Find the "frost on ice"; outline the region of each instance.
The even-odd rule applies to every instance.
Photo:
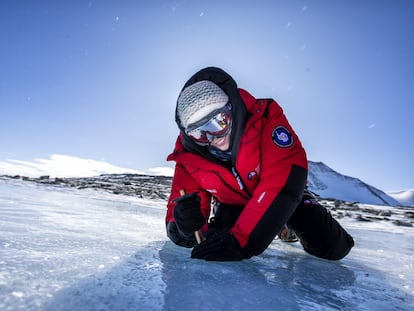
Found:
[[[110,194],[102,191],[79,190],[55,186],[40,185],[28,182],[0,179],[0,310],[265,310],[414,310],[414,263],[413,227],[399,227],[387,222],[358,222],[355,217],[346,217],[339,220],[355,237],[356,245],[348,257],[338,263],[322,260],[306,254],[298,243],[288,244],[275,240],[262,255],[237,263],[214,263],[190,259],[190,250],[175,246],[166,238],[164,224],[165,202],[161,200],[146,200],[128,196]]]

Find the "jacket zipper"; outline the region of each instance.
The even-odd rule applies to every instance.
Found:
[[[222,183],[226,185],[228,189],[232,191],[234,193],[241,196],[245,199],[248,200],[250,196],[246,196],[245,194],[249,194],[244,190],[241,194],[239,191],[234,190],[232,186],[223,178],[222,177],[221,175],[214,171],[213,173],[217,175],[222,182]]]
[[[251,195],[244,183],[239,174],[234,166],[232,166],[231,170],[240,188],[240,190],[244,191],[248,196],[250,199]]]

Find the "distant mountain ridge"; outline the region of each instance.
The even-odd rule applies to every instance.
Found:
[[[390,205],[394,206],[401,205],[403,204],[389,195],[382,191],[361,181],[360,179],[340,174],[321,162],[308,161],[309,165],[308,180],[308,185],[309,189],[324,198],[333,198],[348,201],[379,205]]]
[[[399,202],[403,205],[410,206],[414,206],[414,189],[410,189],[412,190],[400,191],[393,191],[387,192],[387,194]]]
[[[394,192],[388,194],[376,188],[365,183],[357,178],[346,176],[335,171],[322,162],[318,162],[308,161],[309,165],[308,182],[309,189],[324,198],[336,199],[346,201],[363,203],[367,204],[401,206],[414,206],[414,190]],[[64,181],[72,179],[84,182],[88,180],[87,176],[112,174],[114,178],[121,179],[129,173],[132,176],[143,176],[140,172],[123,169],[106,163],[65,156],[54,156],[49,159],[35,161],[35,163],[18,161],[13,161],[10,163],[0,162],[0,176],[13,176],[18,178],[28,172],[32,173],[28,175],[38,176],[42,182],[66,183]],[[157,175],[166,177],[164,182],[171,183],[172,168],[170,175],[165,168],[161,168],[162,173],[146,175],[151,178]],[[73,177],[65,176],[64,171],[55,169],[62,167],[76,167],[72,175],[79,177]],[[26,166],[30,168],[35,167],[36,171],[18,170],[17,168]],[[141,190],[132,187],[127,191],[137,191],[141,196]],[[36,177],[21,177],[28,179],[36,179]],[[79,170],[79,167],[90,169],[85,169]],[[164,190],[169,193],[169,188]],[[72,163],[77,165],[66,165]],[[49,174],[52,178],[49,181]],[[47,178],[43,180],[42,176]]]

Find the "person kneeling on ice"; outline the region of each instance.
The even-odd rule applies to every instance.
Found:
[[[306,252],[325,259],[338,260],[346,256],[354,244],[353,239],[330,214],[305,188],[307,177],[307,157],[299,139],[290,125],[278,103],[271,99],[256,99],[244,89],[239,88],[231,76],[218,67],[208,67],[197,72],[187,81],[178,97],[175,118],[180,131],[174,151],[167,160],[176,162],[170,197],[167,204],[166,227],[168,237],[177,245],[192,248],[191,257],[212,261],[240,261],[262,253],[277,235],[283,240],[287,232],[294,232]],[[202,241],[198,244],[195,236],[200,235]]]

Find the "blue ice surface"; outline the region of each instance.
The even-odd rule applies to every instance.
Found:
[[[343,224],[355,238],[356,246],[346,258],[340,261],[322,260],[306,254],[299,243],[285,243],[275,240],[263,254],[241,262],[207,262],[190,258],[190,250],[176,246],[166,238],[164,224],[165,202],[154,202],[113,195],[97,191],[68,189],[33,185],[19,181],[0,181],[0,310],[269,310],[414,310],[414,257],[413,228],[397,227],[387,223],[365,223],[343,219]]]

